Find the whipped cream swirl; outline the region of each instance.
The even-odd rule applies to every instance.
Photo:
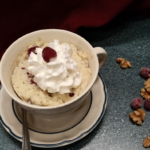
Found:
[[[54,40],[54,42],[50,42],[49,45],[49,47],[55,50],[57,54],[57,57],[50,59],[50,62],[45,62],[42,56],[42,54],[43,48],[36,48],[35,52],[38,54],[36,54],[32,52],[31,53],[28,60],[29,67],[28,68],[29,74],[30,72],[33,76],[34,74],[34,80],[41,89],[45,91],[47,90],[49,93],[53,93],[58,92],[61,94],[68,93],[72,92],[70,90],[71,88],[75,88],[80,85],[82,78],[81,74],[78,72],[77,67],[78,69],[78,65],[71,57],[73,52],[70,46],[66,43],[60,44],[58,40]]]

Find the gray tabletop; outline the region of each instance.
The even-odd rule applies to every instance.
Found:
[[[100,71],[100,73],[105,82],[107,88],[108,94],[108,102],[106,111],[104,116],[102,120],[96,128],[88,135],[86,137],[75,143],[64,147],[59,148],[55,148],[55,150],[80,150],[78,149],[87,150],[144,150],[143,146],[142,146],[144,138],[150,135],[150,112],[146,111],[146,117],[144,122],[142,126],[138,126],[132,123],[132,122],[129,118],[129,114],[132,110],[130,106],[130,101],[136,97],[140,97],[140,89],[143,88],[145,80],[139,76],[139,71],[141,67],[150,67],[150,19],[137,16],[133,16],[129,18],[122,17],[115,20],[104,27],[97,28],[93,29],[87,29],[83,28],[79,30],[79,34],[91,43],[94,47],[99,46],[103,47],[107,51],[108,55],[108,59],[106,63]],[[0,150],[21,150],[21,142],[19,142],[9,135],[2,126],[0,123]],[[121,69],[119,65],[116,62],[116,58],[121,57],[125,58],[131,62],[132,66],[130,69]],[[42,149],[33,147],[32,150],[37,150]]]

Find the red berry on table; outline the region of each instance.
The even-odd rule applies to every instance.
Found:
[[[57,55],[56,51],[49,47],[45,47],[42,52],[42,56],[43,58],[47,63],[50,62],[50,59],[53,58],[57,57]]]
[[[150,111],[150,100],[148,99],[146,99],[144,103],[144,107],[145,109]]]
[[[137,109],[141,107],[143,102],[142,103],[142,99],[140,98],[134,98],[131,102],[131,106],[133,109]]]
[[[142,77],[146,79],[150,77],[150,69],[148,67],[144,67],[140,69],[140,74]]]

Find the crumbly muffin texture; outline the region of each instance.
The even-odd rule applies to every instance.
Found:
[[[56,93],[49,93],[46,91],[44,91],[35,84],[33,83],[31,83],[32,75],[29,75],[27,68],[28,68],[28,48],[35,46],[44,47],[46,47],[48,44],[41,41],[37,42],[28,46],[27,47],[25,50],[23,50],[17,58],[16,61],[17,66],[15,68],[12,77],[12,84],[16,93],[22,100],[35,105],[44,106],[54,106],[62,104],[67,102],[73,99],[78,96],[85,90],[88,85],[90,81],[92,72],[89,66],[88,60],[88,56],[86,52],[86,51],[78,49],[73,45],[71,44],[69,44],[73,51],[72,57],[76,62],[78,65],[78,70],[82,76],[82,80],[80,85],[77,88],[71,89],[71,93],[74,93],[74,96],[72,97],[69,96],[69,93],[64,94]]]

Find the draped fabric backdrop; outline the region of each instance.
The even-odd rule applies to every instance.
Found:
[[[36,30],[44,29],[48,29],[55,28],[68,30],[73,32],[77,32],[80,27],[97,27],[102,26],[106,24],[116,17],[117,15],[122,14],[129,14],[137,12],[145,15],[149,15],[150,9],[150,0],[29,0],[22,1],[18,0],[10,1],[5,0],[0,0],[0,54],[0,58],[10,44],[23,35]]]

